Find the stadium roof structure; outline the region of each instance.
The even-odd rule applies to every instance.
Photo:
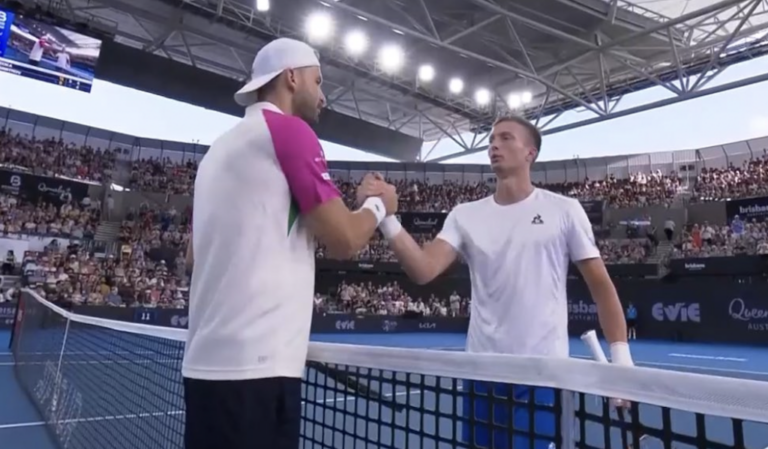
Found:
[[[325,89],[330,109],[430,141],[449,137],[466,152],[483,151],[483,137],[495,116],[512,111],[525,115],[549,134],[768,79],[768,74],[712,87],[711,82],[729,65],[763,55],[768,49],[768,0],[653,0],[644,3],[619,0],[282,0],[65,0],[56,3],[62,15],[111,29],[117,42],[239,80],[246,80],[255,51],[271,39],[284,36],[305,39],[311,36],[324,64]],[[656,103],[623,109],[619,106],[624,95],[654,86],[664,87],[671,95]],[[569,110],[583,111],[585,119],[559,126],[554,120]],[[361,34],[367,36],[368,52],[361,53]],[[422,65],[431,65],[433,78],[426,77]],[[460,135],[469,131],[476,133],[470,143]],[[40,6],[50,9],[52,3],[41,0]]]

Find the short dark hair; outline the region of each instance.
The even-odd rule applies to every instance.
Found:
[[[526,129],[533,144],[539,153],[541,152],[542,139],[542,135],[536,126],[522,116],[514,115],[499,116],[493,124],[494,127],[501,123],[508,122],[516,123]]]

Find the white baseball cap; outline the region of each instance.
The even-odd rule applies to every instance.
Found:
[[[309,45],[296,39],[280,38],[270,42],[259,50],[252,64],[251,79],[245,86],[235,93],[234,98],[237,103],[242,106],[248,106],[257,102],[255,92],[286,70],[307,67],[320,66],[317,52]]]

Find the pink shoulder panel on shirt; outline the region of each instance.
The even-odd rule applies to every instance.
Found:
[[[269,130],[279,164],[286,178],[292,195],[298,204],[301,213],[306,213],[327,201],[341,196],[332,180],[329,173],[323,150],[315,133],[308,124],[296,117],[265,110],[263,114]]]

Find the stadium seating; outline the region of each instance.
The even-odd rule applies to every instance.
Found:
[[[768,196],[768,154],[761,157],[746,161],[740,168],[730,165],[726,168],[704,167],[697,178],[693,200],[701,202],[714,201],[760,196]]]
[[[764,222],[744,223],[743,231],[735,233],[733,227],[725,225],[712,225],[708,223],[694,224],[684,231],[680,239],[676,244],[672,254],[672,258],[695,258],[722,257],[744,255],[768,255],[768,223]]]
[[[27,169],[33,169],[42,174],[50,176],[64,176],[72,178],[100,182],[105,182],[111,179],[115,166],[116,158],[113,152],[65,142],[61,140],[47,139],[39,139],[29,136],[13,133],[4,128],[0,128],[0,165],[20,167]]]
[[[50,247],[25,255],[22,270],[32,275],[50,296],[80,304],[100,304],[120,306],[178,307],[184,304],[188,280],[183,270],[183,253],[190,236],[191,202],[177,210],[171,204],[142,199],[140,206],[122,205],[127,214],[119,214],[118,248],[107,258],[92,257],[93,247],[76,249]],[[129,188],[151,198],[189,197],[193,192],[197,163],[192,160],[179,161],[164,157],[142,157],[132,160],[123,158],[116,152],[54,139],[40,139],[0,129],[0,163],[7,169],[107,183],[121,173]],[[541,183],[537,186],[585,201],[604,201],[607,208],[614,210],[650,207],[671,208],[682,189],[688,189],[691,204],[768,195],[768,156],[747,161],[740,166],[702,167],[695,178],[682,178],[674,171],[664,174],[660,171],[635,172],[625,179],[610,175],[602,179],[585,179],[581,182]],[[95,239],[102,215],[100,200],[62,206],[29,203],[14,195],[2,194],[0,198],[0,233],[7,235],[33,235],[81,240],[86,243]],[[350,284],[330,294],[317,295],[317,310],[393,314],[411,310],[437,315],[453,313],[450,298],[412,298],[400,288]],[[760,223],[747,223],[743,233],[736,234],[727,226],[701,223],[675,235],[670,256],[674,258],[768,254],[767,227]],[[458,204],[483,198],[493,192],[493,183],[484,181],[432,180],[427,176],[422,180],[389,179],[398,188],[401,212],[447,212]],[[602,228],[597,241],[606,263],[617,266],[653,262],[658,243],[641,236],[630,238],[603,238],[612,232]],[[354,259],[361,262],[395,262],[394,256],[381,236],[377,236]],[[356,182],[347,177],[333,176],[348,205],[354,206]],[[468,300],[462,297],[458,314],[468,314]],[[413,235],[421,243],[434,238],[433,233]],[[326,257],[321,245],[317,251],[318,260]]]
[[[428,316],[467,316],[469,312],[469,298],[459,296],[455,292],[446,299],[433,294],[428,297],[414,297],[406,292],[397,282],[388,282],[383,284],[342,282],[335,291],[326,296],[317,295],[315,303],[317,311],[342,313],[388,315],[401,315],[408,311],[422,314]]]

